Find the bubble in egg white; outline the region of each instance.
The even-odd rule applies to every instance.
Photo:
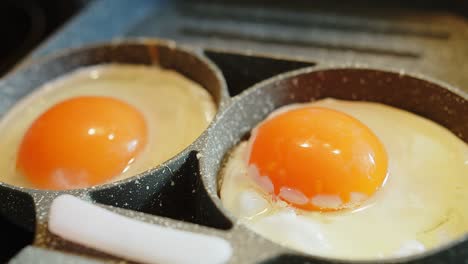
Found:
[[[302,205],[308,203],[309,201],[309,199],[301,192],[292,188],[286,187],[281,187],[279,193],[279,197],[280,197],[287,201],[291,203]]]
[[[269,206],[268,201],[261,195],[257,192],[252,190],[245,190],[239,194],[239,200],[237,212],[242,217],[251,218],[256,216],[267,211]]]
[[[311,203],[316,206],[322,208],[328,208],[337,209],[341,207],[343,203],[340,197],[335,195],[316,195],[311,199]]]
[[[404,242],[402,246],[395,252],[395,256],[402,257],[407,256],[418,253],[422,252],[425,250],[425,246],[421,243],[415,240],[410,240],[405,242]]]
[[[276,241],[290,241],[294,247],[306,251],[321,252],[329,252],[332,248],[322,231],[320,225],[311,221],[306,217],[299,215],[298,216],[294,210],[283,210],[283,211],[264,217],[253,222],[252,228],[259,233],[264,234],[266,233],[271,234]],[[283,228],[277,228],[281,226]]]

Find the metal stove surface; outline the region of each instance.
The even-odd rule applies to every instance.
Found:
[[[187,4],[177,3],[155,12],[130,29],[129,36],[153,36],[173,39],[179,42],[214,49],[245,53],[255,53],[322,62],[344,62],[370,64],[412,71],[416,70],[459,86],[466,86],[468,78],[468,26],[464,18],[449,14],[425,11],[385,8],[349,8],[339,7],[335,10],[314,6],[307,8],[278,7],[273,5],[249,5],[209,3],[197,3]]]
[[[423,9],[419,5],[400,1],[354,1],[346,6],[338,1],[313,1],[305,4],[276,1],[160,1],[143,0],[131,2],[119,0],[114,1],[98,0],[54,37],[47,42],[33,55],[39,56],[58,49],[78,46],[89,43],[129,37],[155,37],[172,39],[182,43],[218,50],[252,54],[259,54],[311,61],[319,63],[342,62],[369,64],[422,73],[457,86],[467,90],[468,76],[468,22],[466,17],[449,12],[441,8],[430,8],[430,3],[422,3]],[[411,1],[417,3],[422,1]]]

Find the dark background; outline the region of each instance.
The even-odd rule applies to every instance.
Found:
[[[90,0],[0,0],[0,76],[2,75],[43,40],[62,25],[66,21],[79,11]]]
[[[64,23],[85,6],[88,0],[0,0],[0,78],[25,56],[51,34],[60,28]],[[2,245],[2,250],[0,250],[0,263],[5,263],[26,245],[31,244],[33,239],[33,233],[24,229],[13,223],[5,216],[0,213],[0,245]]]

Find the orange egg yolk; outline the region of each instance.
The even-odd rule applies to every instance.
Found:
[[[272,116],[263,122],[253,131],[250,143],[250,151],[248,161],[251,173],[266,190],[298,208],[317,211],[329,211],[356,207],[380,188],[386,178],[388,162],[386,152],[383,145],[373,132],[365,125],[356,119],[344,113],[326,108],[309,106],[289,110]]]
[[[133,162],[138,153],[142,151],[147,141],[147,125],[144,117],[136,108],[122,101],[110,97],[84,96],[66,100],[55,105],[39,116],[28,129],[24,136],[20,145],[17,157],[17,168],[36,188],[56,190],[82,188],[104,183],[124,171],[127,166]]]

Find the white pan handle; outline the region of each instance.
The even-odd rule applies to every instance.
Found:
[[[188,232],[146,223],[117,214],[103,208],[70,195],[61,195],[54,200],[51,206],[49,217],[49,231],[67,240],[116,256],[130,260],[145,263],[157,263],[161,264],[170,263],[199,263],[214,264],[227,262],[232,254],[232,248],[227,241],[218,237]]]

